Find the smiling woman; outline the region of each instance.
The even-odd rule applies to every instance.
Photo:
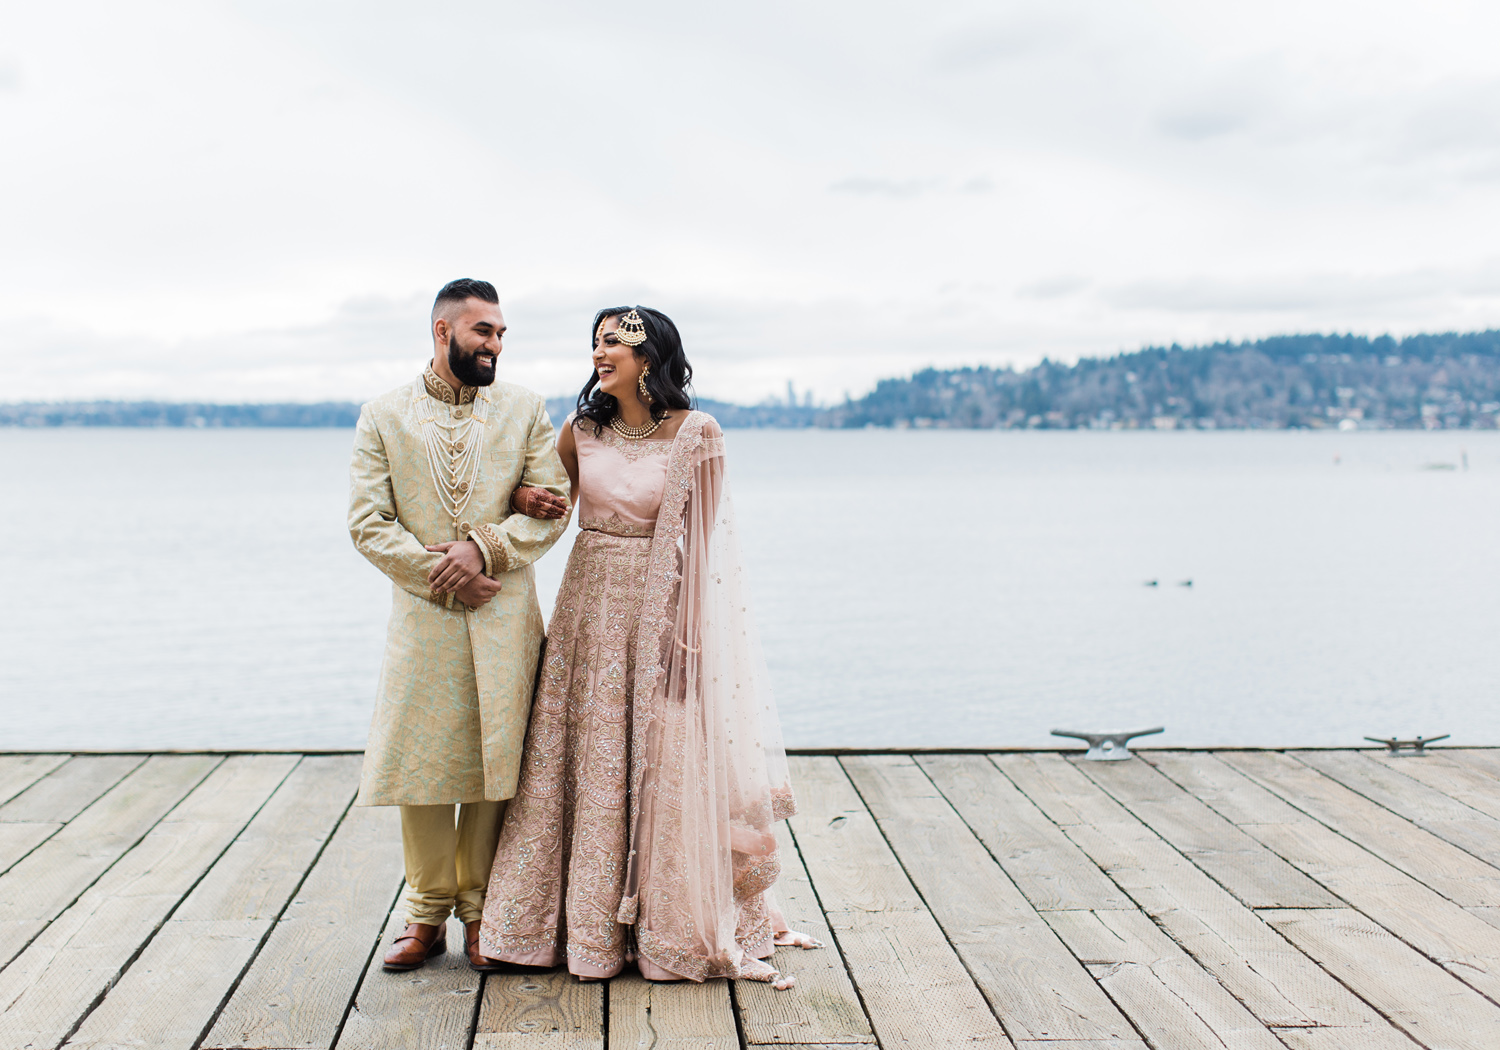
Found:
[[[643,975],[656,980],[747,978],[789,986],[767,962],[777,943],[816,947],[810,938],[790,931],[769,892],[780,870],[774,824],[796,810],[769,680],[749,610],[732,506],[724,483],[725,449],[722,431],[713,417],[689,409],[689,366],[675,325],[661,312],[638,306],[606,309],[594,317],[591,377],[558,445],[576,497],[580,529],[551,618],[515,800],[506,811],[480,935],[485,954],[515,964],[557,966],[589,979],[613,977],[634,954]]]
[[[693,407],[688,391],[694,372],[684,353],[679,332],[670,318],[655,309],[638,306],[607,308],[596,313],[592,327],[594,371],[578,396],[577,417],[593,422],[596,436],[601,428],[609,425],[628,437],[650,436],[673,414]]]

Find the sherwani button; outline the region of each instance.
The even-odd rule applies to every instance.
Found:
[[[473,529],[471,523],[465,521],[460,523],[459,528],[460,532],[466,535],[468,533]]]
[[[460,482],[457,487],[459,492],[467,492],[469,487],[468,482]]]
[[[463,452],[465,448],[465,445],[463,441],[456,441],[453,447],[455,452]]]

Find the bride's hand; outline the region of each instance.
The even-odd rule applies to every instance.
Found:
[[[512,497],[511,506],[517,512],[530,517],[545,520],[554,520],[564,517],[568,509],[567,500],[540,487],[523,486],[516,489]]]

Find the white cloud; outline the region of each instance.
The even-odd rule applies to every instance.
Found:
[[[1500,219],[1500,89],[1491,58],[1500,12],[1487,4],[1276,0],[1250,6],[1074,0],[865,5],[768,0],[749,18],[742,11],[663,0],[634,5],[630,19],[598,0],[446,5],[143,0],[139,5],[31,5],[11,13],[0,69],[0,130],[10,154],[0,173],[0,396],[364,397],[401,379],[426,356],[426,305],[441,282],[463,274],[497,282],[512,326],[504,366],[548,394],[576,388],[589,316],[603,302],[650,302],[680,321],[706,394],[752,401],[793,381],[829,399],[923,365],[1063,359],[1136,345],[1327,328],[1398,332],[1500,325],[1489,231]]]

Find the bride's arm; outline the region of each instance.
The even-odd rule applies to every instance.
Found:
[[[512,496],[511,505],[514,510],[526,516],[541,519],[555,519],[565,516],[569,505],[576,504],[579,470],[574,428],[570,417],[564,424],[558,436],[557,445],[558,455],[568,475],[570,483],[568,505],[564,505],[560,499],[545,489],[533,486],[521,486],[516,489]]]

